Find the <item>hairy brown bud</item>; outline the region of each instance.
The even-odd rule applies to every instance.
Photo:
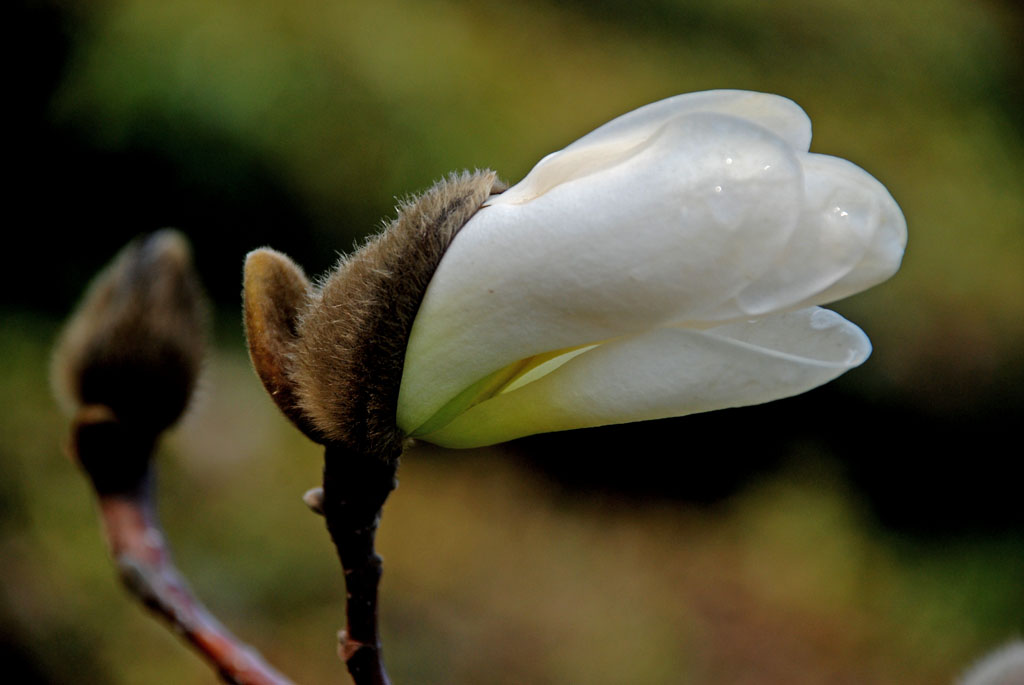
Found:
[[[201,367],[205,341],[206,304],[192,267],[190,250],[184,235],[172,230],[163,230],[129,243],[93,281],[76,311],[68,321],[56,345],[51,370],[53,389],[64,408],[75,415],[74,451],[99,488],[107,490],[133,486],[145,471],[149,453],[157,435],[180,417],[191,396]]]
[[[400,205],[398,217],[354,254],[343,258],[318,288],[308,289],[300,270],[285,257],[267,249],[250,254],[245,277],[245,306],[251,356],[262,381],[283,411],[316,442],[341,444],[355,452],[395,459],[401,452],[404,436],[395,423],[396,406],[409,332],[430,279],[452,239],[489,196],[504,189],[493,171],[480,171],[449,176],[418,197]]]
[[[206,305],[192,267],[190,249],[184,235],[172,230],[163,230],[131,243],[95,278],[75,313],[69,320],[56,346],[52,368],[54,388],[66,409],[96,404],[108,407],[119,421],[144,424],[159,432],[180,417],[193,390],[201,365],[205,343]]]

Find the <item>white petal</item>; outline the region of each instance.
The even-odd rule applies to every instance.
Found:
[[[812,169],[816,181],[808,186],[807,208],[802,222],[827,221],[846,223],[846,229],[859,237],[865,248],[861,259],[847,272],[835,274],[835,280],[829,287],[807,299],[807,303],[826,304],[862,291],[891,277],[899,269],[907,243],[907,225],[901,209],[886,188],[863,169],[844,159],[823,155],[810,155],[804,164],[806,170]],[[840,243],[831,245],[821,259],[838,261],[839,252],[848,248]],[[819,219],[813,218],[816,211]]]
[[[699,319],[734,297],[775,263],[797,222],[802,204],[803,182],[799,161],[785,142],[760,126],[725,115],[698,113],[670,119],[627,159],[582,179],[565,183],[524,205],[504,204],[483,207],[457,235],[430,283],[411,333],[398,407],[399,427],[414,431],[457,394],[490,373],[531,355],[603,341],[675,322]]]
[[[797,229],[791,234],[788,245],[780,254],[779,262],[711,317],[721,320],[737,317],[761,316],[765,313],[814,304],[825,304],[864,290],[892,276],[899,267],[907,239],[906,224],[900,208],[884,186],[862,169],[844,159],[818,154],[801,156],[805,182],[804,208]]]
[[[734,323],[703,331],[669,327],[604,344],[570,359],[548,375],[472,407],[443,428],[421,439],[446,446],[463,448],[491,444],[536,433],[678,416],[723,408],[755,404],[795,395],[821,385],[863,362],[870,353],[870,342],[860,329],[833,312],[815,307],[748,322]]]
[[[777,95],[737,90],[715,90],[677,95],[645,106],[614,119],[574,142],[562,150],[548,155],[538,163],[524,179],[506,192],[491,199],[488,204],[521,204],[546,193],[559,184],[597,172],[626,158],[667,122],[679,116],[698,112],[719,113],[743,119],[761,126],[787,142],[797,152],[807,152],[811,138],[811,122],[802,109],[789,99]]]

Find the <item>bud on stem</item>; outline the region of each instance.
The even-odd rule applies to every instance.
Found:
[[[395,476],[406,437],[396,423],[397,404],[409,334],[427,287],[450,242],[490,195],[503,189],[491,171],[449,176],[421,196],[399,206],[399,216],[353,255],[341,259],[331,274],[317,286],[311,285],[300,268],[285,256],[270,249],[258,249],[247,256],[244,280],[244,309],[250,356],[257,374],[281,411],[310,439],[325,446],[323,493],[309,492],[304,499],[316,513],[322,513],[345,573],[347,627],[340,635],[339,653],[357,685],[386,685],[389,681],[382,662],[377,616],[377,592],[382,563],[373,546],[383,504],[396,483]]]

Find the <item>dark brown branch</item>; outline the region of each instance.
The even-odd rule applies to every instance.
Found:
[[[378,626],[377,592],[382,572],[381,558],[375,552],[374,542],[383,504],[396,485],[397,458],[389,459],[356,453],[336,444],[327,444],[325,451],[325,460],[322,511],[344,571],[347,596],[346,608],[347,626],[339,635],[339,655],[347,666],[355,685],[390,685],[383,663]]]

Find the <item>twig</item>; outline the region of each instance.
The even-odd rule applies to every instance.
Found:
[[[383,504],[396,485],[397,461],[353,453],[338,444],[327,444],[325,451],[324,481],[321,508],[344,571],[347,595],[346,609],[347,627],[339,635],[339,656],[345,663],[356,685],[389,685],[389,680],[383,664],[378,626],[377,592],[382,572],[381,558],[375,553],[374,542]]]
[[[173,230],[163,230],[130,243],[95,279],[58,339],[51,371],[55,392],[73,417],[69,452],[86,473],[96,493],[109,548],[123,582],[136,598],[160,616],[218,671],[226,682],[241,685],[287,685],[289,681],[263,661],[257,652],[228,632],[193,595],[173,563],[155,515],[152,496],[155,481],[151,458],[160,435],[179,418],[191,397],[202,362],[205,339],[206,304],[191,262],[191,252],[185,236]]]
[[[291,681],[267,664],[257,652],[224,628],[194,595],[172,560],[165,536],[157,520],[152,495],[154,478],[148,452],[154,441],[125,438],[126,430],[107,412],[95,407],[82,413],[73,428],[72,455],[84,467],[94,486],[110,552],[122,581],[133,596],[162,618],[214,667],[225,682],[237,685],[290,685]],[[126,464],[143,465],[137,469],[124,468]]]
[[[104,495],[99,497],[99,504],[110,550],[124,585],[146,606],[164,619],[204,658],[214,667],[225,682],[241,685],[290,685],[290,681],[265,662],[256,651],[242,642],[219,623],[193,594],[171,559],[162,530],[157,522],[149,496],[145,490],[137,496]]]

